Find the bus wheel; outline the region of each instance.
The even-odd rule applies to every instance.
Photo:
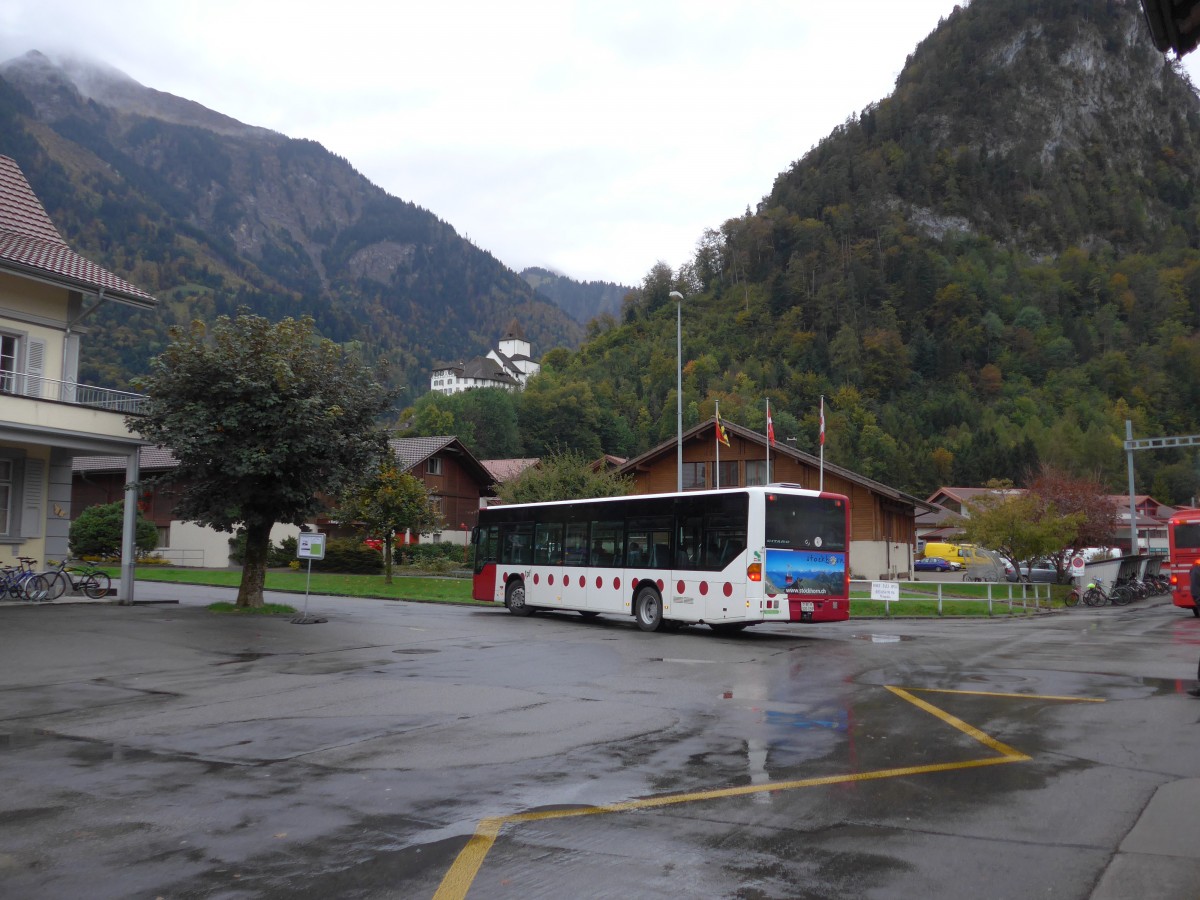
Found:
[[[1192,609],[1194,617],[1200,618],[1200,605],[1195,605]]]
[[[635,596],[634,607],[638,627],[642,630],[648,632],[654,632],[659,630],[663,625],[662,604],[660,596],[655,588],[647,586],[640,589]]]
[[[746,628],[748,623],[709,623],[709,627],[716,633],[725,635],[736,634],[741,632]]]
[[[522,580],[517,579],[512,581],[507,585],[505,593],[505,607],[514,615],[524,617],[532,614],[534,610],[525,604],[525,587]]]

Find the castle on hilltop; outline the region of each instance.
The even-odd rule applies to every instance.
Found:
[[[512,391],[522,390],[529,378],[540,372],[540,365],[530,357],[531,347],[515,317],[507,327],[496,348],[489,351],[487,355],[464,361],[436,365],[432,371],[430,389],[447,395],[475,388],[496,387]]]

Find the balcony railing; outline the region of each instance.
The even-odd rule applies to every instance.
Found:
[[[145,395],[57,380],[44,377],[5,372],[0,372],[0,393],[49,400],[126,414],[141,414],[148,399]]]

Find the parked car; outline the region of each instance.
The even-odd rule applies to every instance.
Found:
[[[1006,578],[1008,582],[1053,583],[1057,582],[1057,571],[1053,564],[1047,560],[1037,560],[1029,567],[1021,565],[1019,574],[1011,563],[1005,565]]]
[[[928,571],[947,572],[959,569],[961,565],[950,561],[942,557],[926,557],[915,561],[914,568],[917,571]]]

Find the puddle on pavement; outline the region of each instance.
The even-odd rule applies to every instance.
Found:
[[[722,661],[719,660],[700,659],[686,658],[651,658],[647,661],[653,662],[674,663],[694,665],[714,664]]]
[[[874,643],[892,643],[915,640],[915,636],[905,635],[875,634],[856,634],[852,636],[855,639],[867,641]]]
[[[242,652],[234,654],[229,659],[217,661],[214,665],[226,665],[250,662],[275,655],[271,653],[261,652]]]

